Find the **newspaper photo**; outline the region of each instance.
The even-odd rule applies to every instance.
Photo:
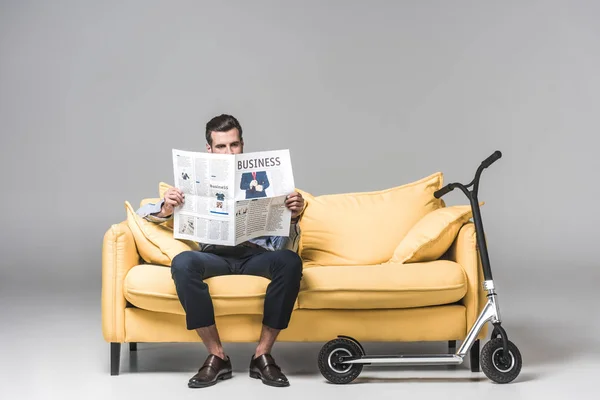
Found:
[[[174,185],[185,194],[185,200],[182,206],[175,208],[174,217],[174,238],[194,241],[205,244],[229,245],[233,246],[251,239],[262,236],[288,236],[291,222],[291,211],[285,207],[286,196],[295,191],[293,174],[289,150],[266,151],[233,155],[185,151],[173,149]]]

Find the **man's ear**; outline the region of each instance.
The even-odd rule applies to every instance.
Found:
[[[208,153],[212,153],[212,149],[210,145],[207,143],[206,144],[206,149]]]

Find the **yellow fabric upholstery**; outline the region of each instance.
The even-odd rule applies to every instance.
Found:
[[[181,240],[173,238],[173,227],[167,223],[158,224],[148,221],[136,214],[136,213],[129,202],[125,202],[128,226],[133,234],[140,255],[146,262],[156,264],[170,266],[174,257],[184,251],[195,250],[199,250],[198,244],[191,241]]]
[[[466,277],[462,268],[459,264],[449,261],[440,260],[422,265],[414,264],[399,267],[394,265],[372,266],[352,266],[320,268],[312,268],[305,271],[298,300],[295,309],[300,304],[302,309],[385,309],[418,307],[448,304],[460,301],[466,293],[467,287]],[[124,294],[126,299],[135,306],[146,310],[184,315],[184,311],[178,299],[169,267],[145,264],[133,267],[126,276],[124,284]],[[209,287],[215,310],[215,315],[254,314],[262,314],[266,289],[270,281],[266,278],[253,276],[228,275],[209,278],[205,281]]]
[[[427,263],[405,265],[393,264],[374,266],[336,266],[316,268],[310,268],[304,271],[299,298],[300,309],[396,309],[448,304],[460,301],[467,291],[467,283],[465,273],[460,265],[451,261],[439,260]]]
[[[398,341],[439,341],[464,339],[466,334],[465,309],[463,305],[450,305],[446,306],[387,310],[299,310],[294,311],[288,328],[281,331],[278,337],[278,342],[326,342],[342,334],[353,337],[362,342],[373,341],[389,342]],[[175,314],[159,313],[133,308],[126,308],[125,313],[127,335],[124,341],[133,342],[201,342],[196,332],[185,330],[185,316]],[[234,315],[215,317],[218,328],[222,342],[257,342],[260,336],[262,319],[261,315]]]
[[[363,265],[378,264],[388,261],[402,239],[415,223],[428,213],[441,207],[441,200],[434,198],[433,193],[443,185],[443,177],[441,173],[436,173],[412,183],[381,191],[313,196],[306,192],[302,191],[306,204],[305,209],[300,225],[302,231],[301,242],[301,255],[305,263],[305,268],[318,265]]]
[[[175,286],[171,276],[171,267],[145,264],[133,267],[126,276],[124,286],[124,294],[126,299],[135,306],[146,310],[184,315],[185,314],[177,295]],[[239,314],[262,314],[266,289],[270,281],[264,277],[241,275],[228,275],[209,278],[205,280],[212,298],[215,316]]]
[[[394,263],[411,263],[437,260],[447,251],[454,240],[460,227],[472,217],[471,205],[462,205],[440,208],[427,214],[416,223],[402,240],[395,250],[393,255],[390,261]]]
[[[101,293],[102,327],[104,337],[107,341],[116,342],[124,342],[125,332],[124,314],[126,303],[124,295],[123,284],[125,277],[131,268],[141,262],[137,251],[132,233],[125,221],[118,224],[113,224],[106,232],[103,239],[102,258],[102,286]]]
[[[475,224],[470,222],[462,226],[455,241],[448,251],[448,258],[462,265],[467,277],[467,291],[464,297],[461,301],[466,307],[466,321],[468,327],[472,326],[475,322],[479,314],[487,302],[486,292],[482,286],[484,280],[482,267],[476,239]],[[488,330],[488,324],[480,332],[479,339],[484,338]]]
[[[316,196],[304,192],[306,207],[301,222],[301,251],[304,267],[301,289],[289,327],[279,334],[278,341],[303,342],[325,342],[339,335],[350,335],[361,341],[430,341],[463,340],[486,301],[473,224],[463,217],[450,217],[443,201],[434,198],[433,192],[443,186],[441,172],[412,183],[378,192],[353,193]],[[171,258],[184,248],[181,242],[172,239],[172,222],[156,224],[137,217],[129,205],[127,220],[111,226],[104,235],[102,254],[102,329],[105,340],[112,342],[188,342],[200,340],[195,332],[186,329],[184,312],[177,297],[169,266]],[[258,341],[260,335],[265,292],[269,281],[261,277],[235,275],[206,279],[213,299],[220,336],[224,342]],[[142,203],[159,201],[170,185],[160,182],[158,198],[144,199]],[[397,252],[411,255],[402,262],[391,261]],[[444,220],[443,224],[426,222],[438,218]],[[479,336],[485,337],[487,326]],[[442,227],[450,219],[448,228]]]
[[[160,182],[159,185],[159,198],[162,199],[163,199],[165,194],[168,189],[172,187],[173,186],[169,184],[164,182]]]

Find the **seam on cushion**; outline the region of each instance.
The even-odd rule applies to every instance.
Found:
[[[411,253],[409,257],[408,257],[404,260],[401,262],[403,263],[415,256],[415,254],[421,250],[427,245],[433,241],[429,240],[428,241],[424,243]],[[439,238],[449,230],[452,224],[452,222],[446,226],[435,239],[435,240],[439,240]],[[457,221],[463,218],[468,214],[472,212],[471,210],[468,210],[458,218],[454,221]],[[390,258],[390,262],[392,260],[393,256]],[[465,222],[463,222],[461,226],[465,224]],[[460,226],[459,229],[460,231]]]
[[[433,288],[435,289],[427,288],[423,288],[401,289],[400,290],[394,289],[349,289],[345,288],[333,289],[309,289],[303,290],[300,292],[330,292],[334,291],[359,292],[387,292],[385,293],[394,292],[417,292],[424,291],[433,292],[449,290],[457,290],[467,285],[463,284],[444,288]]]
[[[128,289],[127,292],[137,295],[142,296],[163,298],[172,299],[177,299],[179,298],[175,295],[160,293],[156,292],[140,291],[133,289]],[[263,297],[266,295],[264,294],[260,295],[246,295],[242,296],[230,295],[211,295],[211,298],[216,299],[220,299],[218,298],[225,299],[229,298],[242,299],[250,299]]]
[[[310,268],[318,267],[319,268],[328,268],[332,267],[341,268],[357,268],[355,267],[366,268],[391,267],[389,265],[407,266],[398,262],[393,262],[391,260],[378,263],[370,264],[329,264],[325,265],[321,264],[311,261],[304,261],[304,266],[309,265]],[[458,264],[457,262],[440,258],[440,259],[428,261],[422,263],[430,263],[449,262],[454,264]],[[417,263],[410,263],[413,264],[419,264]]]

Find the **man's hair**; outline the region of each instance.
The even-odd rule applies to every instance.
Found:
[[[238,120],[234,117],[226,114],[222,114],[211,119],[206,125],[206,140],[209,145],[212,146],[212,139],[211,132],[226,132],[236,127],[239,132],[239,137],[242,141],[242,129],[240,124]]]

